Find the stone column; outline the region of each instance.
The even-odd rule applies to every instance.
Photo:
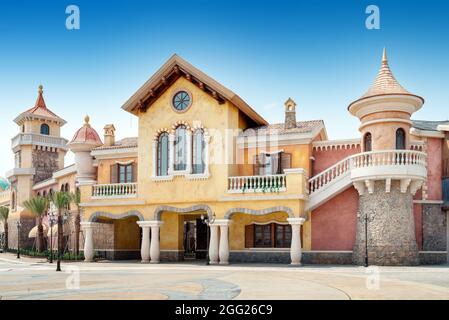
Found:
[[[210,264],[218,264],[219,252],[219,246],[218,229],[218,225],[216,224],[211,224],[209,225],[210,229],[210,237],[209,250],[209,254]]]
[[[155,177],[157,176],[157,161],[158,157],[157,152],[157,146],[158,142],[157,140],[153,140],[152,145],[152,158],[153,162],[152,167],[152,176]]]
[[[205,134],[204,137],[204,141],[205,145],[204,150],[204,156],[203,154],[204,160],[204,165],[205,165],[204,169],[204,173],[205,175],[209,175],[209,150],[210,136]]]
[[[174,146],[175,136],[172,132],[170,135],[169,133],[169,163],[168,174],[171,175],[173,174],[174,170]]]
[[[219,264],[229,264],[229,240],[228,231],[231,220],[225,219],[221,220],[216,220],[215,223],[216,224],[220,226],[220,232],[219,251]]]
[[[292,236],[290,253],[291,255],[291,265],[301,265],[302,252],[301,245],[301,226],[305,222],[305,218],[288,218],[287,220],[291,226],[292,230]]]
[[[192,131],[189,129],[187,129],[186,132],[186,171],[189,175],[192,171]]]
[[[144,263],[149,263],[150,261],[150,230],[151,224],[150,226],[149,221],[138,221],[137,223],[142,229],[141,253],[141,262]]]
[[[160,226],[164,223],[160,221],[151,221],[151,242],[150,251],[151,263],[159,263],[160,261],[160,243],[159,236]]]
[[[91,222],[81,222],[80,224],[82,228],[85,232],[84,253],[84,257],[85,257],[84,261],[87,262],[93,262],[94,255],[93,234],[93,223]]]

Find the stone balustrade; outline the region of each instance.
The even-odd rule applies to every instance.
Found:
[[[273,192],[281,192],[286,191],[287,185],[287,180],[285,174],[281,174],[277,175],[243,176],[228,177],[228,193],[250,193]]]
[[[12,139],[12,149],[15,150],[22,145],[33,145],[49,147],[67,150],[67,146],[68,141],[64,138],[45,135],[29,133],[20,133]]]
[[[93,185],[92,190],[92,199],[100,199],[123,198],[132,198],[137,197],[137,183],[119,183],[115,184],[101,184]]]
[[[9,204],[10,200],[10,190],[0,191],[0,205],[5,205]]]

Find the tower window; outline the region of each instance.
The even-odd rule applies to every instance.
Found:
[[[369,152],[372,151],[372,136],[370,132],[369,132],[364,135],[364,150],[365,152]]]
[[[406,148],[406,140],[405,133],[404,129],[400,128],[396,130],[396,149],[399,150],[405,150]]]
[[[49,135],[50,133],[50,129],[48,125],[46,124],[42,124],[40,128],[40,134],[45,135]]]

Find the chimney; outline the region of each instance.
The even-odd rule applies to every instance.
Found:
[[[115,143],[115,128],[113,124],[107,124],[104,128],[104,146],[113,146]]]
[[[296,126],[296,104],[294,100],[290,98],[285,102],[285,129],[289,129],[297,127]]]

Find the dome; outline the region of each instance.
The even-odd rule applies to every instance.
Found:
[[[87,144],[97,146],[99,146],[104,145],[95,129],[92,128],[89,123],[90,118],[86,115],[84,125],[76,132],[73,138],[70,143],[71,144]]]
[[[0,191],[8,190],[10,186],[10,185],[7,179],[0,177]]]

